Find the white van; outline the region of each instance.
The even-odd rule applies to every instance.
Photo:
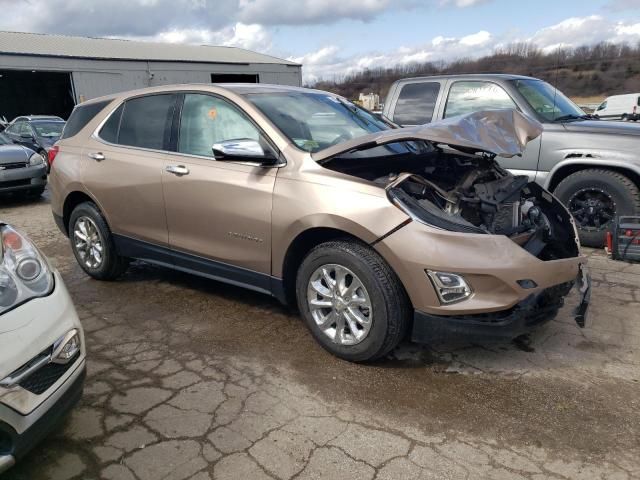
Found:
[[[603,103],[599,105],[594,114],[600,118],[605,119],[619,119],[625,121],[631,120],[636,121],[640,119],[640,93],[618,95],[607,97]]]

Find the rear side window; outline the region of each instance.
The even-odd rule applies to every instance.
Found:
[[[403,86],[399,96],[395,107],[393,121],[401,125],[419,125],[431,122],[441,85],[437,82],[422,82],[420,83],[410,83]]]
[[[124,104],[121,104],[110,116],[101,129],[99,133],[99,137],[104,140],[110,143],[117,144],[118,142],[118,136],[120,124],[121,119],[124,108]]]
[[[61,139],[69,138],[74,136],[78,133],[101,111],[112,101],[108,100],[106,101],[96,102],[85,105],[79,105],[74,108],[62,132]]]
[[[159,94],[131,99],[125,103],[120,124],[117,144],[159,150],[163,150],[168,144],[176,100],[176,96],[172,94]]]

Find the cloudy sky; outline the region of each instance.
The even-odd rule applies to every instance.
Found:
[[[640,42],[640,0],[539,0],[527,2],[514,0],[172,0],[0,0],[0,30],[127,38],[159,41],[238,46],[298,61],[304,65],[303,74],[306,82],[337,76],[359,69],[428,60],[446,60],[489,53],[495,48],[516,41],[531,41],[545,49],[594,43],[605,40],[634,43]]]

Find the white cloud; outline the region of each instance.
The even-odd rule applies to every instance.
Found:
[[[486,31],[479,31],[477,33],[465,36],[460,39],[460,44],[467,46],[475,46],[484,45],[488,43],[491,39],[491,34]]]
[[[440,0],[440,6],[448,6],[453,5],[459,8],[466,8],[486,3],[487,3],[491,0]]]
[[[640,23],[624,22],[614,22],[597,15],[582,17],[572,17],[556,24],[541,29],[528,37],[518,37],[508,34],[499,35],[483,30],[460,37],[435,36],[423,45],[406,46],[387,52],[365,52],[359,55],[347,57],[340,54],[341,50],[336,46],[328,46],[295,59],[303,64],[304,82],[311,83],[324,78],[330,79],[370,68],[386,67],[431,61],[449,61],[469,57],[478,57],[492,53],[496,48],[503,47],[512,42],[532,42],[545,51],[552,51],[560,47],[575,47],[609,41],[617,43],[626,42],[633,43],[640,42]]]

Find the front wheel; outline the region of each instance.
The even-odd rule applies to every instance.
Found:
[[[92,277],[101,280],[111,280],[115,279],[125,272],[128,266],[128,259],[117,254],[111,231],[102,215],[96,206],[89,201],[78,205],[71,214],[68,228],[72,249],[77,261],[85,272]]]
[[[615,217],[623,215],[640,215],[640,196],[638,188],[629,178],[620,173],[604,169],[588,169],[573,173],[560,182],[554,193],[567,207],[575,219],[578,229],[581,243],[586,246],[599,248],[604,245],[606,233]]]
[[[384,260],[372,249],[355,241],[347,240],[339,240],[320,244],[306,256],[297,273],[296,290],[299,309],[314,338],[328,351],[339,358],[356,362],[370,361],[384,356],[396,346],[405,334],[411,315],[410,303],[400,281]]]

